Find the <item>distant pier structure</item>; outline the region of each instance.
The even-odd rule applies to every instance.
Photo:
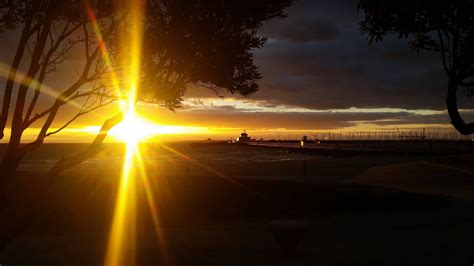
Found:
[[[251,140],[250,136],[247,134],[245,130],[236,138],[235,143],[244,144],[244,143],[246,144],[250,142]]]

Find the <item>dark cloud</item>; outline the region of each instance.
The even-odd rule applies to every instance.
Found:
[[[307,18],[301,17],[293,19],[288,24],[286,21],[282,21],[266,25],[262,30],[263,34],[271,38],[296,42],[301,42],[320,41],[337,39],[336,38],[339,34],[339,30],[335,23],[314,17]]]
[[[332,111],[307,113],[301,112],[251,112],[235,109],[231,109],[226,106],[209,109],[186,111],[181,110],[175,113],[169,113],[169,111],[162,111],[157,113],[155,109],[147,107],[141,108],[141,112],[148,116],[153,114],[157,116],[161,123],[168,124],[179,124],[195,126],[233,128],[264,129],[311,130],[335,129],[347,127],[353,127],[362,124],[368,124],[380,126],[391,126],[401,128],[416,125],[424,126],[425,125],[445,125],[449,123],[448,115],[444,113],[432,114],[417,114],[409,111],[389,112],[383,111],[375,113],[375,112],[354,111],[336,112]],[[468,120],[474,121],[474,111],[462,111],[464,117]]]
[[[217,111],[215,107],[213,110],[206,110],[187,112],[177,112],[172,115],[165,115],[159,120],[164,123],[181,124],[197,126],[212,127],[217,127],[242,128],[278,128],[292,130],[301,130],[328,129],[355,126],[358,121],[372,121],[391,118],[396,119],[410,115],[407,113],[360,113],[356,112],[352,113],[333,113],[329,112],[315,113],[301,113],[297,112],[291,113],[255,112],[245,112],[229,111],[226,107],[221,111]]]
[[[262,50],[256,51],[256,61],[264,76],[261,85],[261,91],[253,96],[258,99],[271,99],[279,103],[321,109],[357,107],[366,108],[385,107],[419,109],[445,109],[444,101],[447,79],[443,71],[439,54],[426,52],[414,53],[410,50],[407,40],[400,40],[395,37],[387,37],[383,43],[376,43],[369,46],[366,36],[362,36],[358,24],[361,18],[357,11],[357,0],[316,1],[299,1],[290,9],[286,20],[270,22],[264,29],[272,29],[269,35],[273,37]],[[326,28],[337,29],[337,34],[327,38],[315,38],[320,34],[323,24],[332,26]],[[464,108],[474,108],[473,101],[464,101]],[[299,29],[299,25],[309,25]],[[309,28],[314,28],[313,33]]]
[[[449,119],[448,115],[443,113],[444,114],[422,115],[424,116],[416,115],[411,115],[402,117],[392,120],[388,119],[384,120],[375,120],[370,122],[370,123],[381,126],[391,126],[408,125],[417,124],[432,125],[449,124]],[[466,111],[462,112],[463,117],[468,121],[474,121],[474,111]]]

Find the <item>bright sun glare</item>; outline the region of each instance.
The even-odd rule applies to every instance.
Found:
[[[124,115],[124,119],[120,126],[115,130],[117,135],[122,138],[126,145],[126,153],[112,222],[105,259],[105,266],[131,265],[135,265],[135,258],[134,254],[136,238],[136,225],[135,221],[136,209],[136,184],[141,182],[144,188],[151,215],[155,224],[156,233],[160,242],[160,231],[153,194],[147,179],[137,143],[149,132],[146,127],[147,123],[143,123],[137,117],[135,108],[136,102],[137,87],[139,83],[139,70],[141,49],[142,31],[143,27],[142,22],[144,0],[133,0],[125,2],[125,7],[130,11],[131,24],[129,29],[122,32],[123,41],[127,44],[128,49],[124,64],[129,67],[126,76],[128,79],[129,89],[126,102],[122,103],[122,108]],[[97,26],[97,37],[101,39],[100,29]],[[108,58],[106,49],[103,49],[104,58]],[[94,17],[91,17],[92,22],[97,25],[94,21]],[[118,82],[113,81],[112,84],[118,84]]]
[[[154,135],[159,134],[160,126],[146,120],[138,116],[134,113],[127,113],[124,118],[124,120],[110,131],[110,134],[126,143],[136,143]]]
[[[162,234],[154,192],[147,175],[141,156],[138,143],[152,136],[163,134],[190,133],[201,133],[205,129],[197,127],[175,126],[167,126],[159,125],[139,116],[136,111],[136,99],[140,76],[139,72],[143,24],[142,24],[144,0],[129,0],[124,2],[126,8],[130,13],[130,27],[121,32],[122,39],[128,48],[124,60],[124,65],[128,66],[125,76],[129,81],[125,83],[120,83],[110,63],[109,55],[93,10],[88,6],[88,13],[101,49],[101,53],[105,63],[111,68],[111,82],[119,94],[126,97],[126,101],[121,102],[121,108],[123,112],[123,121],[108,133],[126,143],[126,151],[114,211],[104,262],[104,266],[135,265],[136,236],[136,187],[141,184],[148,204],[149,212],[153,222],[158,243],[163,244],[164,238]],[[161,252],[165,261],[167,256],[165,246],[161,245]],[[121,90],[121,85],[129,88],[126,94]]]
[[[145,142],[155,137],[159,137],[160,135],[173,134],[203,134],[208,133],[209,129],[202,127],[187,126],[165,125],[161,125],[157,123],[140,116],[135,112],[126,114],[123,121],[112,129],[109,133],[113,138],[126,143],[134,143]],[[97,131],[99,127],[95,127],[90,131]]]

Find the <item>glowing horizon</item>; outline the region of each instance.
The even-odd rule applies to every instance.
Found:
[[[285,139],[290,136],[312,134],[335,133],[354,133],[363,131],[367,132],[388,131],[386,130],[401,131],[406,131],[410,130],[421,131],[425,128],[427,132],[434,131],[456,131],[450,124],[416,124],[397,126],[389,125],[385,126],[369,125],[363,124],[356,126],[344,128],[322,129],[301,129],[238,127],[214,127],[183,125],[168,125],[151,122],[139,116],[135,122],[139,130],[147,130],[140,136],[140,143],[147,142],[153,143],[164,141],[194,141],[205,140],[209,138],[216,140],[224,140],[235,139],[245,128],[252,137],[258,138],[270,139],[279,138]],[[76,128],[72,127],[64,129],[61,133],[50,137],[44,143],[90,143],[100,130],[100,125]],[[123,143],[124,139],[123,135],[127,132],[128,128],[123,124],[119,124],[110,131],[104,143]],[[24,142],[32,141],[37,135],[41,128],[28,128],[24,134]],[[4,141],[8,140],[9,132],[9,128],[6,128]],[[56,130],[53,126],[50,130]]]

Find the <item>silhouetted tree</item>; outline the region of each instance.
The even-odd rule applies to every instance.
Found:
[[[3,93],[2,111],[0,115],[0,138],[4,138],[4,132],[11,120],[10,137],[0,170],[0,201],[6,184],[10,183],[19,164],[26,154],[40,147],[46,138],[68,127],[78,118],[123,98],[128,88],[126,73],[127,66],[122,59],[127,50],[126,43],[117,41],[120,35],[129,33],[131,20],[125,1],[101,0],[0,0],[0,38],[18,37],[18,45],[11,63]],[[187,89],[193,86],[203,86],[217,92],[226,91],[243,95],[248,95],[258,90],[257,81],[261,76],[253,62],[252,51],[264,45],[265,38],[257,34],[258,29],[264,21],[277,17],[284,17],[284,9],[291,4],[291,0],[228,1],[216,0],[144,0],[143,28],[144,34],[140,70],[140,83],[137,100],[164,106],[170,109],[178,108]],[[0,232],[0,249],[22,229],[32,214],[31,206],[41,195],[41,191],[36,191],[39,195],[33,196],[28,193],[12,193],[18,197],[27,197],[21,201],[12,198],[13,207],[5,207]],[[52,169],[45,183],[51,183],[51,178],[62,170],[79,163],[96,153],[110,129],[122,120],[123,114],[110,114],[93,142],[83,152],[60,159]],[[43,83],[53,71],[67,71],[65,65],[70,55],[83,60],[74,67],[77,77],[68,87],[47,88]],[[74,105],[77,111],[59,127],[52,126],[58,115],[66,105]],[[29,143],[22,143],[23,132],[34,125],[39,125],[40,130],[35,140]],[[53,103],[46,107],[40,103],[42,99],[53,96]],[[25,66],[26,70],[24,74],[18,69]]]
[[[474,0],[447,0],[443,1],[413,0],[381,1],[373,0],[361,0],[357,8],[365,13],[365,19],[360,23],[362,32],[369,35],[369,43],[382,41],[384,36],[395,33],[400,38],[410,39],[410,45],[414,51],[427,50],[440,52],[442,64],[449,79],[446,100],[447,110],[453,126],[462,134],[466,135],[474,133],[474,123],[466,123],[460,115],[457,100],[458,87],[465,87],[472,93],[474,85]]]
[[[19,0],[0,1],[0,33],[3,38],[15,29],[21,29],[17,48],[5,86],[0,124],[0,137],[2,138],[9,119],[11,119],[11,132],[7,150],[2,163],[2,179],[14,173],[25,154],[37,149],[48,137],[71,125],[77,118],[124,98],[122,91],[128,89],[123,72],[127,66],[122,63],[123,51],[127,50],[124,43],[116,41],[118,35],[127,33],[131,21],[127,7],[122,1],[44,0],[31,1]],[[261,76],[253,62],[252,50],[261,47],[266,39],[256,33],[262,23],[276,17],[284,17],[283,9],[290,5],[291,0],[232,1],[210,0],[144,0],[143,29],[144,33],[140,77],[140,87],[137,100],[161,105],[171,109],[179,108],[182,97],[190,86],[204,86],[217,92],[224,90],[246,96],[258,90],[257,82]],[[49,90],[46,94],[43,82],[53,71],[64,71],[62,65],[71,53],[77,53],[82,44],[83,61],[75,67],[78,77],[72,84],[62,90],[55,88],[57,96],[53,104],[41,110],[36,110],[39,97],[52,94]],[[111,128],[122,120],[122,113],[117,113],[106,120],[96,138],[83,152],[60,159],[50,172],[57,173],[63,169],[79,163],[96,153]],[[52,125],[61,109],[68,104],[79,106],[77,112],[63,125],[53,129]],[[22,137],[25,130],[33,125],[41,125],[36,140],[22,145]],[[18,67],[28,65],[26,73],[19,82],[15,83],[19,78]],[[34,93],[29,102],[28,93]],[[11,108],[11,101],[16,104]]]

